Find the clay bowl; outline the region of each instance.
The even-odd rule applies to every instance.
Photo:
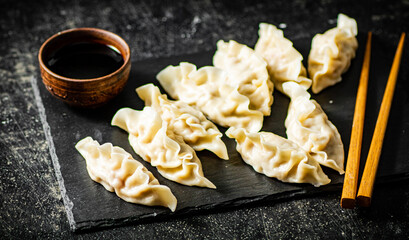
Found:
[[[54,96],[72,106],[87,108],[95,108],[103,105],[120,93],[123,89],[128,79],[131,67],[130,54],[130,50],[128,45],[122,38],[115,34],[105,30],[93,28],[77,28],[60,32],[52,36],[44,42],[39,51],[38,58],[43,82],[47,90]],[[83,79],[78,79],[62,76],[50,70],[46,63],[55,55],[57,51],[66,46],[79,43],[103,44],[114,48],[119,51],[123,59],[123,64],[115,71],[107,75],[95,78]]]

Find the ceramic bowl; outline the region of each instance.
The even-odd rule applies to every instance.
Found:
[[[47,90],[54,96],[70,105],[78,107],[93,108],[98,107],[103,105],[120,93],[123,89],[128,79],[131,67],[130,54],[130,50],[128,45],[122,38],[115,34],[105,30],[94,28],[77,28],[60,32],[52,36],[44,42],[39,51],[38,57],[41,73],[42,80]],[[78,43],[93,43],[104,44],[113,47],[119,51],[124,60],[122,65],[115,71],[107,75],[101,77],[86,79],[78,79],[62,76],[50,70],[46,64],[58,50],[66,46]]]

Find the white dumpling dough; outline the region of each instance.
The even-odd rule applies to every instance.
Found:
[[[295,143],[275,134],[268,132],[249,133],[243,129],[239,129],[229,128],[226,133],[227,136],[235,139],[237,143],[236,148],[241,155],[243,160],[254,168],[254,170],[267,176],[276,178],[284,182],[297,183],[309,183],[317,187],[323,185],[327,184],[331,181],[325,174],[318,163],[303,149]]]
[[[238,91],[243,95],[248,97],[250,101],[250,109],[261,111],[265,116],[269,116],[271,112],[271,106],[273,102],[273,92],[274,86],[269,76],[267,69],[267,65],[263,58],[257,55],[254,50],[245,45],[237,43],[236,41],[230,40],[228,43],[221,40],[217,42],[217,50],[213,58],[213,65],[228,72],[228,83],[233,86],[238,87]]]
[[[190,63],[183,62],[178,66],[169,66],[164,69],[156,76],[160,83],[166,91],[172,98],[180,100],[190,105],[195,106],[205,114],[212,121],[224,127],[229,127],[233,126],[239,128],[244,128],[252,132],[257,132],[262,128],[263,122],[263,114],[259,111],[253,110],[249,108],[250,104],[249,98],[239,93],[237,88],[228,84],[228,77],[227,72],[219,68],[207,66],[197,70],[196,66]]]
[[[273,25],[265,23],[260,23],[259,28],[259,38],[255,46],[255,52],[259,55],[264,58],[267,63],[267,68],[275,88],[282,92],[282,84],[285,82],[292,81],[297,83],[307,90],[311,85],[311,80],[306,75],[307,73],[305,68],[302,63],[303,58],[301,54],[293,47],[293,43],[291,41],[284,37],[282,30]]]
[[[216,188],[214,184],[204,177],[201,163],[194,150],[184,142],[182,137],[174,134],[168,127],[155,110],[150,107],[145,107],[142,112],[128,108],[121,108],[113,117],[111,124],[121,128],[129,133],[129,140],[130,144],[136,153],[153,166],[157,168],[158,172],[164,177],[168,179],[184,185],[205,187],[212,188]]]
[[[308,59],[308,69],[309,75],[312,79],[312,92],[316,94],[324,89],[337,83],[342,80],[341,75],[348,70],[352,59],[355,57],[358,44],[356,37],[358,30],[356,21],[343,14],[338,14],[337,27],[329,30],[322,34],[316,34],[312,40],[311,50]]]
[[[168,187],[160,184],[156,178],[139,162],[132,158],[132,156],[123,149],[119,147],[114,146],[110,143],[106,143],[101,145],[90,137],[86,137],[78,142],[75,147],[86,160],[87,170],[92,180],[96,181],[104,186],[107,191],[114,192],[125,201],[150,206],[164,206],[169,208],[174,212],[177,205],[177,200]]]
[[[336,127],[331,123],[319,104],[314,100],[310,99],[310,94],[296,83],[288,82],[283,84],[284,91],[290,96],[291,100],[288,111],[287,117],[285,121],[286,131],[288,139],[294,141],[310,153],[310,155],[322,165],[326,166],[335,170],[342,174],[344,173],[344,147],[339,133]]]
[[[183,137],[183,140],[195,150],[200,151],[206,149],[214,153],[219,157],[227,160],[228,156],[227,149],[223,141],[221,140],[222,134],[218,129],[215,124],[206,119],[203,113],[191,106],[181,101],[177,100],[175,101],[169,100],[165,94],[161,94],[159,88],[152,84],[146,84],[136,89],[138,96],[144,101],[146,106],[151,106],[158,112],[162,119],[168,123],[168,127],[176,134]]]

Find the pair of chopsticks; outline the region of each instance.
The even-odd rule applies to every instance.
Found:
[[[356,203],[360,206],[366,207],[370,206],[373,189],[377,170],[382,148],[385,133],[397,78],[405,36],[405,33],[402,33],[395,55],[390,73],[385,90],[378,116],[370,147],[357,196],[356,194],[358,181],[358,177],[361,149],[363,133],[366,100],[371,50],[371,44],[372,34],[370,31],[368,35],[365,53],[357,95],[352,128],[351,137],[345,175],[343,189],[340,203],[342,208],[354,208]]]

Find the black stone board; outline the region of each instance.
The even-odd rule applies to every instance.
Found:
[[[169,65],[177,65],[183,60],[200,66],[211,65],[214,51],[193,54],[133,62],[130,77],[125,89],[120,95],[102,108],[91,110],[73,108],[51,96],[44,87],[39,76],[32,82],[54,165],[59,182],[71,229],[75,231],[101,227],[106,227],[138,222],[169,219],[176,216],[240,206],[258,201],[270,201],[334,190],[339,191],[344,177],[330,169],[323,167],[324,171],[328,174],[332,181],[329,185],[318,188],[305,184],[292,184],[284,183],[255,172],[252,167],[244,163],[235,149],[235,141],[223,136],[231,160],[225,161],[206,151],[197,152],[202,162],[205,176],[217,186],[216,190],[204,188],[183,186],[165,179],[152,167],[135,154],[128,142],[128,134],[119,128],[110,126],[111,118],[119,108],[126,107],[140,110],[145,106],[135,92],[135,88],[147,83],[159,84],[155,77],[158,72]],[[110,142],[114,145],[122,147],[145,165],[161,183],[170,187],[178,200],[178,206],[174,213],[164,207],[148,207],[125,202],[112,193],[105,190],[103,186],[91,180],[87,173],[85,161],[74,147],[77,142],[88,135],[101,143]],[[407,177],[409,172],[407,149],[409,145],[409,98],[409,88],[407,80],[408,70],[402,67],[400,72],[378,172],[378,181],[397,180]],[[356,94],[362,63],[366,34],[359,34],[358,39],[360,46],[348,72],[344,74],[342,82],[312,97],[320,103],[330,119],[337,127],[344,142],[346,156],[348,148]],[[380,104],[396,46],[374,36],[372,48],[371,68],[362,154],[361,170],[364,164]],[[289,98],[275,90],[271,116],[265,118],[263,130],[285,136],[284,122],[287,112]],[[310,38],[294,40],[294,46],[303,54],[305,67],[311,42]],[[407,56],[403,55],[402,66],[408,63]],[[222,133],[227,129],[220,127]]]

